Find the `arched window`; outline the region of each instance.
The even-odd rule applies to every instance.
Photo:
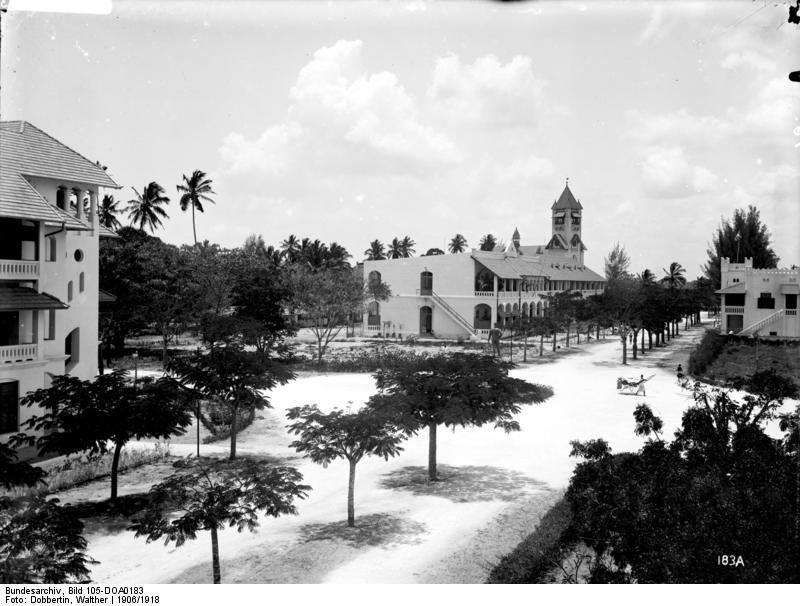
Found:
[[[420,295],[432,295],[433,274],[429,271],[425,271],[420,273]]]
[[[473,325],[474,329],[491,329],[491,309],[489,305],[485,304],[480,304],[475,306],[474,311],[474,323]]]
[[[367,304],[367,322],[368,326],[380,326],[380,310],[379,303],[376,301]]]
[[[542,314],[542,305],[541,301],[538,301],[536,304],[536,316],[541,316]]]
[[[368,279],[369,283],[373,283],[380,284],[381,282],[382,277],[380,272],[375,270],[374,270],[369,273]]]
[[[483,268],[476,274],[474,291],[485,292],[492,292],[494,289],[494,281],[493,274],[487,269]]]

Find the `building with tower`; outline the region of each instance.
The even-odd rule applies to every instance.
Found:
[[[393,294],[387,301],[369,303],[364,318],[364,331],[370,333],[430,336],[450,338],[484,338],[494,325],[510,326],[516,318],[542,316],[547,306],[547,296],[562,291],[578,291],[584,296],[601,293],[606,282],[603,277],[584,265],[583,221],[582,206],[567,184],[551,208],[551,234],[546,244],[524,245],[519,231],[516,227],[507,248],[490,251],[473,250],[464,253],[364,262],[364,274],[367,279],[385,282]]]
[[[83,379],[94,378],[98,370],[99,238],[114,235],[99,224],[98,207],[105,188],[119,188],[102,168],[31,124],[23,121],[0,122],[0,442],[19,429],[20,423],[38,411],[19,407],[19,400],[30,391],[49,386],[53,376],[67,374]]]

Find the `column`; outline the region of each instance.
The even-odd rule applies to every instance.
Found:
[[[76,207],[75,216],[78,220],[82,220],[83,214],[83,204],[84,190],[80,188],[76,188],[72,191],[74,191],[76,198]]]

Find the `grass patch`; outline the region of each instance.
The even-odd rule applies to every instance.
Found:
[[[96,479],[110,476],[113,453],[108,452],[100,455],[91,455],[85,454],[74,457],[69,457],[62,463],[49,469],[44,478],[44,482],[30,488],[17,488],[5,492],[8,496],[15,497],[42,496],[68,489]],[[119,473],[161,460],[169,456],[169,445],[157,441],[152,449],[135,449],[123,448],[120,455]]]
[[[529,535],[509,554],[503,557],[490,573],[486,583],[501,584],[539,583],[560,562],[569,549],[563,538],[572,521],[572,515],[570,506],[563,497],[542,517],[533,533]]]

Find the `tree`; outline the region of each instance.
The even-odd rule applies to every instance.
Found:
[[[370,242],[369,248],[364,251],[366,259],[364,260],[382,260],[387,259],[384,244],[377,239]]]
[[[423,256],[428,256],[443,255],[446,253],[445,252],[438,248],[429,248]]]
[[[784,397],[797,397],[797,388],[790,381],[772,372],[734,380],[723,388],[709,388],[698,383],[694,390],[696,404],[684,413],[680,429],[671,443],[665,443],[660,434],[664,423],[645,405],[639,405],[634,413],[637,434],[648,439],[638,452],[612,455],[608,445],[598,447],[600,440],[573,448],[573,453],[588,460],[577,466],[566,495],[574,515],[569,535],[588,544],[597,555],[591,582],[687,583],[708,582],[796,582],[800,577],[795,540],[787,529],[791,526],[794,496],[792,453],[782,440],[770,438],[764,431],[764,422],[774,416]],[[746,389],[747,395],[737,399],[732,389]]]
[[[628,275],[628,271],[630,264],[630,259],[624,247],[617,242],[614,247],[604,259],[605,273],[607,282],[611,282],[615,280],[619,279]]]
[[[300,245],[299,241],[295,235],[291,234],[288,238],[281,243],[281,252],[285,261],[288,263],[294,263],[298,260],[298,256],[300,251]]]
[[[22,424],[24,428],[39,433],[39,437],[23,434],[14,437],[15,444],[37,445],[40,455],[55,452],[66,455],[87,451],[93,454],[105,453],[113,449],[111,472],[111,501],[117,497],[119,459],[122,449],[129,440],[150,438],[163,439],[182,434],[191,422],[189,408],[181,397],[175,382],[170,379],[144,380],[137,386],[130,385],[126,371],[118,370],[86,382],[67,375],[53,377],[51,386],[31,392],[22,399],[21,405],[38,407],[47,412],[42,415],[34,415]]]
[[[412,257],[415,252],[414,247],[416,243],[406,234],[400,242],[400,250],[402,258],[408,258]]]
[[[395,367],[382,369],[374,373],[379,393],[370,399],[369,406],[393,419],[412,434],[426,427],[429,432],[428,476],[430,481],[437,481],[437,429],[440,424],[449,427],[481,426],[489,422],[508,432],[520,430],[520,426],[512,416],[520,412],[522,404],[541,403],[553,394],[549,387],[534,384],[507,376],[514,364],[490,357],[457,353],[427,357],[405,361]]]
[[[403,254],[403,250],[401,241],[395,236],[392,241],[388,248],[387,253],[388,258],[395,259],[402,258]]]
[[[116,231],[122,226],[116,216],[119,211],[118,207],[119,202],[115,201],[113,195],[107,194],[103,196],[98,212],[99,223],[108,229]]]
[[[323,356],[330,342],[338,335],[347,319],[354,314],[363,313],[364,304],[369,294],[363,279],[357,272],[347,269],[323,269],[316,272],[307,267],[296,265],[290,269],[287,276],[293,308],[305,316],[310,323],[310,328],[317,340],[317,363],[321,365]]]
[[[294,422],[288,426],[289,432],[299,437],[289,445],[315,462],[326,467],[335,459],[347,459],[349,466],[349,475],[347,508],[348,526],[353,527],[355,523],[354,502],[355,473],[357,463],[365,456],[375,456],[382,457],[386,460],[399,454],[402,450],[400,444],[407,436],[387,418],[378,415],[373,411],[365,409],[352,413],[336,409],[328,413],[321,412],[316,405],[290,408],[286,418]]]
[[[194,243],[197,247],[197,241],[195,219],[195,209],[199,212],[204,212],[203,206],[203,202],[216,203],[209,195],[215,193],[212,188],[212,180],[207,177],[206,173],[200,170],[194,170],[190,178],[182,174],[183,183],[177,185],[176,187],[181,196],[179,201],[181,210],[185,212],[189,206],[192,210],[192,222]]]
[[[497,245],[497,241],[496,237],[491,234],[486,234],[480,239],[479,246],[480,251],[493,251]]]
[[[296,515],[295,499],[304,499],[311,487],[299,483],[304,478],[296,469],[289,467],[267,466],[260,462],[245,459],[232,462],[202,460],[171,476],[150,490],[148,507],[129,528],[138,536],[147,536],[147,543],[164,538],[166,545],[174,541],[177,547],[196,538],[199,531],[210,531],[212,547],[212,566],[213,582],[218,585],[221,581],[218,541],[218,530],[227,526],[242,531],[246,529],[254,533],[259,524],[259,511],[273,517],[289,514]]]
[[[622,358],[622,363],[627,365],[627,340],[629,333],[640,322],[641,302],[641,290],[636,280],[626,274],[622,275],[608,282],[602,294],[596,299],[599,303],[602,317],[617,329],[623,349]]]
[[[663,269],[665,276],[661,278],[661,283],[666,285],[672,289],[686,285],[685,271],[681,264],[676,262],[672,262],[669,267],[669,269]]]
[[[207,352],[197,350],[186,356],[175,358],[168,363],[167,370],[176,377],[182,388],[194,397],[199,397],[213,400],[227,407],[231,418],[230,441],[230,459],[235,460],[239,417],[240,412],[269,408],[269,399],[261,392],[271,390],[278,385],[284,385],[294,378],[294,373],[281,362],[258,352],[246,351],[241,344],[234,342],[222,347],[216,347]]]
[[[13,498],[0,494],[0,584],[47,583],[56,584],[86,582],[90,581],[88,565],[96,562],[85,554],[87,543],[82,533],[84,527],[82,521],[68,509],[59,506],[57,499],[44,499],[36,496]],[[6,444],[0,443],[0,486],[6,490],[32,487],[43,481],[44,471],[25,462],[17,462],[17,453]]]
[[[736,209],[731,220],[722,220],[707,251],[708,261],[704,267],[705,276],[711,280],[713,290],[721,289],[721,275],[720,264],[721,258],[726,257],[733,262],[743,262],[745,258],[752,258],[754,268],[776,268],[779,258],[771,247],[771,236],[766,225],[762,224],[759,212],[755,206],[749,205],[746,212],[742,209]]]
[[[448,249],[451,254],[455,254],[465,252],[467,245],[467,241],[465,237],[461,234],[457,233],[451,240],[448,246]]]
[[[134,188],[132,188],[137,197],[129,201],[127,210],[132,224],[143,230],[147,227],[153,234],[155,229],[162,226],[162,219],[168,218],[168,215],[162,206],[167,205],[170,200],[165,194],[164,188],[155,182],[150,182],[145,188],[141,194]]]

